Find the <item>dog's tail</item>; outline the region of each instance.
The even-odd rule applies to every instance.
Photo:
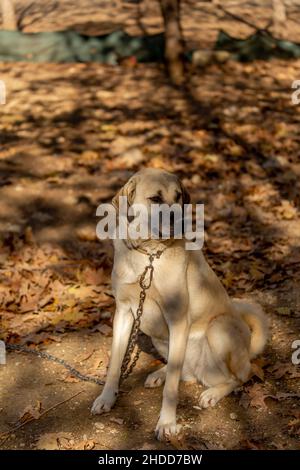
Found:
[[[263,310],[259,304],[253,302],[249,302],[239,299],[233,299],[234,307],[242,317],[247,324],[251,330],[250,353],[250,358],[253,358],[263,351],[269,335],[269,327],[267,318]]]

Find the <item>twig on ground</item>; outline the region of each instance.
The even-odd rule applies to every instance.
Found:
[[[83,393],[83,390],[82,390],[62,401],[55,404],[44,411],[43,411],[37,419],[33,416],[24,422],[19,424],[8,431],[4,433],[0,434],[0,435],[3,439],[0,443],[1,446],[5,443],[11,434],[16,431],[23,427],[30,422],[39,419],[44,416],[51,411],[61,405],[69,401],[77,396],[82,393]]]

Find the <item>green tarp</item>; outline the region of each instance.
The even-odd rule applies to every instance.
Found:
[[[105,35],[94,37],[86,36],[73,31],[33,33],[30,34],[17,31],[0,31],[0,61],[7,62],[11,61],[46,62],[98,62],[112,64],[116,64],[120,59],[133,56],[140,62],[159,61],[163,60],[164,40],[162,34],[140,37],[133,37],[122,31],[117,31]]]
[[[272,57],[277,57],[286,59],[299,58],[300,56],[300,44],[294,43],[289,41],[276,39],[272,37],[269,33],[263,31],[259,31],[245,39],[239,39],[232,37],[223,31],[220,31],[215,47],[218,50],[225,50],[231,53],[231,58],[240,61],[250,61],[258,59],[265,60],[269,59]]]
[[[159,62],[163,60],[164,42],[163,34],[137,37],[131,36],[120,30],[101,36],[86,36],[74,31],[35,33],[28,34],[17,31],[0,31],[0,61],[5,62],[27,61],[32,62],[98,62],[112,64],[116,64],[122,59],[133,56],[140,62]],[[300,45],[292,42],[276,39],[266,32],[259,31],[243,40],[232,37],[221,30],[215,45],[215,49],[229,51],[233,60],[248,61],[259,59],[265,60],[274,56],[284,58],[300,58]],[[191,53],[187,53],[187,58],[191,58]]]

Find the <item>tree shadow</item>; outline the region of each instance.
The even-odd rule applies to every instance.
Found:
[[[202,72],[200,92],[196,97],[197,78],[183,89],[172,88],[164,76],[161,68],[156,66],[117,69],[90,65],[72,75],[63,67],[46,81],[37,77],[31,78],[31,91],[39,92],[43,87],[59,92],[59,86],[69,85],[74,91],[71,109],[64,109],[63,103],[49,106],[53,116],[25,109],[22,121],[13,124],[13,130],[1,132],[2,150],[7,151],[17,144],[25,148],[0,162],[0,169],[5,178],[1,190],[1,203],[7,209],[2,216],[3,226],[17,224],[20,228],[15,237],[22,238],[27,227],[32,227],[35,237],[43,243],[47,240],[63,249],[66,260],[88,259],[91,264],[97,267],[101,266],[106,245],[92,237],[89,241],[77,237],[77,231],[87,225],[93,229],[96,224],[95,212],[99,202],[108,202],[134,171],[144,166],[158,166],[173,168],[186,182],[195,202],[205,202],[207,218],[206,225],[208,236],[205,252],[218,275],[227,283],[226,271],[248,274],[246,283],[231,282],[226,285],[231,295],[260,294],[260,302],[271,291],[273,296],[272,304],[265,302],[269,315],[284,332],[289,322],[296,335],[297,318],[285,318],[273,312],[284,300],[284,290],[287,277],[297,277],[297,254],[300,248],[295,235],[289,243],[289,222],[281,223],[265,217],[273,208],[271,202],[261,213],[249,199],[253,187],[270,185],[276,205],[286,199],[297,208],[299,204],[299,183],[294,168],[297,163],[291,158],[287,165],[281,163],[279,156],[283,146],[266,151],[264,136],[252,140],[251,130],[246,137],[225,124],[259,123],[263,129],[274,112],[289,126],[295,125],[298,118],[281,105],[280,99],[270,99],[267,89],[260,87],[259,80],[243,71],[213,66]],[[132,143],[145,149],[145,160],[130,165],[121,164],[113,166],[119,155],[112,152],[113,143],[120,137],[127,139],[141,138],[141,144]],[[251,438],[253,413],[242,409],[233,396],[222,402],[228,416],[232,410],[239,414],[241,423],[240,440]],[[144,418],[132,406],[131,399],[124,396],[121,402],[127,410],[132,408],[132,422],[139,422]],[[238,117],[244,108],[256,106],[256,96],[260,101],[259,113],[250,109],[243,118]],[[261,277],[246,271],[256,263],[265,271]],[[266,355],[274,362],[278,356],[280,349],[270,347]],[[24,122],[33,130],[32,137],[22,136]],[[37,142],[40,154],[32,153],[28,145]],[[119,446],[128,446],[131,438],[123,435]],[[138,372],[131,378],[135,383],[140,384],[142,373]],[[24,245],[14,244],[14,257],[23,249]],[[233,144],[240,148],[241,155],[237,156],[232,152]],[[286,295],[294,291],[296,284],[286,286]],[[218,200],[219,194],[232,195],[232,199]],[[71,164],[58,166],[63,158],[69,158]],[[224,121],[224,111],[231,113],[231,120]],[[45,156],[51,164],[42,171]],[[105,271],[111,270],[111,262],[106,259]],[[55,420],[49,418],[49,429],[54,429]],[[82,154],[87,150],[93,150],[97,156]],[[240,94],[232,96],[232,89],[235,85]],[[272,418],[271,414],[264,419],[266,427]],[[195,175],[199,176],[198,183],[190,183]],[[128,434],[139,433],[128,426]],[[292,136],[292,144],[297,144],[297,136]],[[225,224],[222,233],[217,224]],[[246,239],[251,248],[242,246]],[[189,402],[193,402],[194,397],[187,394]],[[274,383],[274,387],[279,391],[281,386]],[[289,359],[284,352],[281,359]],[[284,91],[278,88],[278,97]],[[282,243],[286,250],[279,251]],[[225,239],[231,245],[223,245]],[[78,417],[84,409],[78,409]],[[294,303],[291,308],[297,312]],[[273,279],[277,273],[279,280]]]

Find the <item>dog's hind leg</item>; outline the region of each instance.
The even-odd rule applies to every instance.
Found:
[[[155,371],[148,375],[144,385],[147,388],[153,388],[161,386],[165,381],[167,369],[167,365],[164,365],[163,367]]]
[[[200,406],[204,408],[215,405],[220,400],[229,394],[239,385],[247,381],[250,375],[251,367],[249,354],[250,336],[250,331],[244,324],[235,318],[223,315],[217,318],[213,321],[206,332],[207,344],[206,342],[205,366],[202,371],[202,382],[210,387],[200,395]]]
[[[155,388],[161,386],[165,381],[167,368],[166,365],[148,375],[144,385],[147,388]],[[167,361],[168,353],[168,341],[167,341],[160,339],[154,338],[152,337],[151,339],[154,346],[158,352],[161,356],[163,358]]]
[[[219,401],[224,397],[228,395],[239,385],[239,381],[237,381],[232,380],[227,383],[223,383],[213,387],[211,387],[206,390],[201,394],[199,403],[202,408],[206,408],[210,406],[213,407]]]

